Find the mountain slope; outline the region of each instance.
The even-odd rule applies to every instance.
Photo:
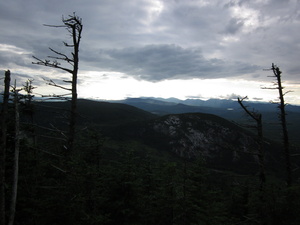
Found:
[[[255,136],[232,123],[220,117],[211,114],[195,113],[189,113],[185,114],[173,114],[160,117],[144,123],[137,123],[122,127],[119,134],[122,137],[126,139],[133,138],[137,138],[146,144],[160,150],[166,150],[182,158],[194,159],[200,157],[204,159],[211,168],[225,170],[229,170],[241,173],[246,173],[257,172],[258,165],[256,152],[258,147]],[[266,158],[268,165],[273,171],[282,167],[278,164],[279,150],[276,146],[266,143],[265,145],[267,152]],[[272,153],[268,150],[272,149]]]
[[[89,100],[80,99],[78,100],[77,111],[78,115],[77,119],[79,125],[87,124],[91,124],[104,126],[107,125],[114,125],[126,123],[135,121],[144,120],[150,119],[156,117],[156,116],[148,112],[132,106],[124,104],[118,103],[101,102]],[[60,124],[65,123],[68,116],[68,111],[71,103],[64,101],[58,102],[35,102],[35,108],[36,110],[35,115],[37,122],[41,123],[45,125],[52,123]]]
[[[148,119],[155,118],[156,116],[148,112],[132,106],[125,104],[119,103],[97,102],[86,100],[82,99],[78,101],[78,113],[82,121],[88,121],[92,123],[99,124],[109,124],[107,125],[115,124],[119,124]]]
[[[170,152],[174,157],[193,159],[200,157],[204,159],[211,168],[222,170],[228,170],[240,173],[247,173],[257,172],[257,157],[254,153],[257,148],[257,144],[255,140],[255,135],[246,131],[233,123],[216,115],[201,113],[192,113],[172,114],[159,117],[135,107],[124,104],[102,102],[83,100],[78,100],[78,128],[86,127],[96,129],[112,140],[117,145],[123,145],[124,141],[135,141],[141,144],[140,149],[146,146],[161,152]],[[58,108],[68,108],[68,102],[49,102],[36,104],[37,110],[37,122],[47,125],[52,124],[56,127],[65,126],[66,121],[62,113],[67,114],[64,110],[57,111]],[[271,167],[273,171],[280,170],[281,166],[278,162],[279,154],[278,146],[266,144],[268,166]]]
[[[189,99],[185,100],[173,99],[139,98],[129,98],[118,102],[131,105],[144,110],[158,115],[162,115],[184,113],[204,113],[213,114],[237,123],[251,125],[249,118],[237,102],[232,100],[212,99],[205,101],[197,99]],[[280,141],[279,135],[281,128],[278,118],[278,114],[279,112],[276,104],[253,102],[245,102],[245,106],[249,106],[249,110],[253,110],[262,114],[262,118],[265,136],[276,141]],[[290,140],[292,145],[300,146],[300,140],[298,137],[298,130],[300,126],[300,106],[288,105],[286,107],[287,113],[287,117]]]

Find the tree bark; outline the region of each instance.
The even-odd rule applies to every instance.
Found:
[[[0,149],[0,224],[5,224],[5,177],[6,149],[6,145],[7,127],[7,123],[8,105],[9,97],[10,77],[10,72],[8,69],[5,73],[5,78],[4,82],[5,90],[4,88],[3,102],[1,114],[1,127],[0,134],[1,132]]]

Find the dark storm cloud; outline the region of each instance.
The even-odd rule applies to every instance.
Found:
[[[228,62],[218,59],[207,59],[204,57],[199,49],[185,49],[179,46],[173,45],[150,45],[140,48],[109,49],[100,51],[99,61],[96,63],[105,70],[109,70],[123,72],[134,76],[137,78],[152,81],[157,81],[169,79],[179,79],[202,78],[218,78],[226,76],[233,76],[245,73],[253,72],[259,68],[256,66],[250,65],[239,62]]]
[[[300,69],[298,61],[300,57],[300,35],[299,31],[300,11],[299,1],[265,0],[133,0],[122,1],[118,0],[67,0],[63,1],[57,0],[48,1],[44,0],[14,0],[0,2],[0,63],[1,69],[12,68],[36,68],[37,74],[41,67],[33,66],[31,54],[43,59],[49,55],[49,47],[64,52],[69,50],[63,48],[62,41],[68,40],[69,36],[65,30],[42,26],[42,24],[61,25],[61,17],[76,12],[83,20],[84,25],[80,53],[80,64],[81,74],[88,70],[99,71],[117,71],[136,78],[151,81],[174,79],[235,77],[246,74],[253,79],[259,79],[258,70],[270,67],[272,62],[279,64],[286,73],[286,79],[299,80],[297,73]],[[3,50],[3,45],[7,45],[21,49],[21,53],[14,51],[8,52]]]

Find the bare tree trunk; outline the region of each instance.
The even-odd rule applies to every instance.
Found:
[[[265,164],[265,158],[264,160],[265,154],[263,144],[263,140],[262,121],[262,115],[258,113],[254,112],[250,112],[247,108],[243,103],[243,100],[248,97],[246,97],[242,99],[238,98],[238,102],[244,110],[252,119],[256,121],[256,127],[258,139],[258,151],[256,154],[258,158],[259,162],[259,166],[260,170],[259,174],[260,182],[260,190],[263,190],[266,181]]]
[[[257,122],[257,126],[258,140],[259,144],[258,151],[258,155],[260,171],[260,178],[261,184],[260,189],[262,190],[264,187],[266,181],[265,164],[265,153],[263,143],[263,138],[262,123],[261,116],[260,118]]]
[[[272,65],[272,70],[277,80],[277,88],[279,92],[279,99],[280,101],[278,107],[280,110],[280,114],[279,114],[282,127],[283,136],[284,150],[285,161],[286,165],[286,170],[287,176],[286,178],[287,186],[291,186],[292,184],[292,178],[291,161],[290,156],[289,141],[287,125],[286,118],[286,113],[285,109],[286,103],[285,105],[284,97],[285,93],[283,93],[284,86],[283,88],[281,78],[281,73],[282,73],[278,67],[274,65],[274,62]]]
[[[8,104],[9,98],[10,76],[10,72],[8,69],[5,73],[5,79],[4,83],[5,87],[4,92],[2,109],[1,114],[1,127],[0,131],[1,135],[0,146],[0,224],[5,224],[5,164],[6,152],[5,154],[6,148],[7,124]]]
[[[69,123],[69,131],[66,146],[64,146],[66,149],[65,155],[67,156],[72,153],[75,137],[75,130],[77,110],[77,78],[78,74],[79,54],[79,46],[81,38],[81,34],[83,26],[82,23],[81,18],[77,17],[74,12],[73,16],[70,15],[68,19],[63,19],[63,25],[47,25],[47,26],[59,28],[64,26],[68,31],[72,38],[72,44],[67,44],[69,43],[64,42],[65,47],[69,47],[73,48],[72,54],[72,58],[66,55],[51,48],[50,47],[51,52],[55,53],[56,56],[48,56],[49,58],[54,59],[53,61],[47,60],[42,60],[38,58],[33,56],[37,61],[32,63],[34,64],[41,65],[62,70],[72,74],[72,78],[69,82],[69,80],[64,80],[64,82],[71,84],[71,88],[63,87],[65,86],[58,85],[52,80],[50,79],[48,84],[71,92],[71,103]],[[64,61],[71,65],[72,69],[65,67],[61,66],[58,62],[59,60]],[[66,96],[65,94],[61,96]]]
[[[72,25],[72,35],[74,47],[74,52],[73,56],[74,64],[72,74],[72,88],[71,111],[69,129],[68,149],[68,150],[72,152],[73,151],[73,147],[75,136],[75,131],[77,108],[77,76],[78,72],[79,56],[79,48],[80,34],[81,33],[77,34],[76,26]]]
[[[20,122],[19,115],[19,110],[18,103],[19,105],[18,91],[16,88],[16,82],[15,80],[14,93],[14,97],[15,117],[15,137],[14,156],[13,175],[12,193],[10,205],[10,212],[8,220],[8,225],[13,225],[14,223],[15,214],[17,197],[18,180],[19,164],[19,152],[20,134],[19,136],[20,130],[19,126]]]

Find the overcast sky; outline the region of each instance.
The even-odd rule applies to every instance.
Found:
[[[263,71],[275,63],[283,72],[282,77],[287,90],[293,90],[286,97],[289,102],[300,104],[300,0],[295,0],[97,0],[0,0],[0,69],[2,75],[8,68],[20,83],[29,78],[33,78],[37,93],[57,92],[52,88],[45,86],[42,78],[61,79],[70,77],[60,71],[32,64],[32,55],[43,59],[50,55],[48,47],[66,53],[71,49],[65,49],[62,42],[70,39],[65,29],[47,27],[42,24],[61,25],[62,15],[67,16],[74,12],[82,18],[83,30],[80,51],[79,97],[93,97],[103,99],[112,99],[143,96],[189,98],[187,97],[202,98],[217,97],[228,98],[247,95],[252,99],[273,100],[278,94],[272,90],[261,90],[260,86],[272,85],[271,71]]]

